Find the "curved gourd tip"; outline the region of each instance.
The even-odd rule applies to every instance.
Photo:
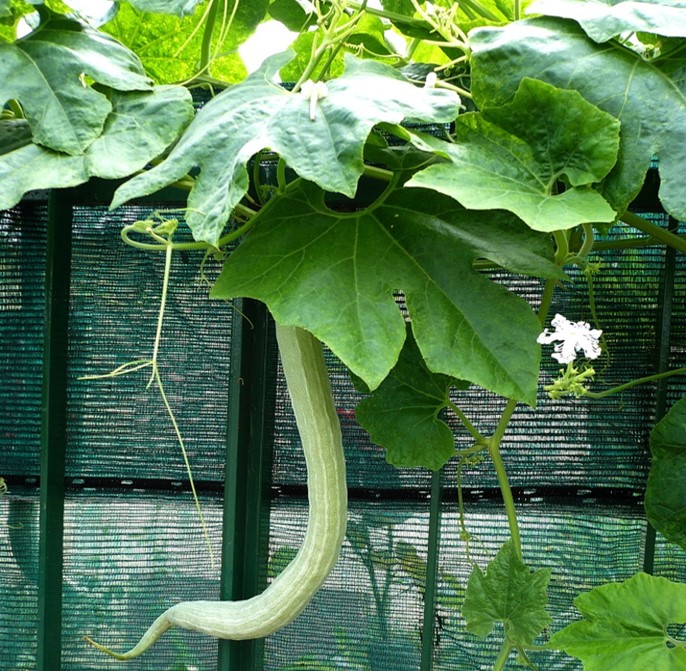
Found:
[[[159,637],[159,635],[154,637],[144,636],[135,647],[125,653],[117,653],[91,639],[90,637],[84,635],[83,640],[102,652],[118,660],[123,661],[133,659],[139,656],[153,645]]]

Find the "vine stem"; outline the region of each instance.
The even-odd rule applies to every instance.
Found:
[[[686,240],[679,236],[633,213],[627,211],[622,215],[621,220],[625,223],[676,249],[682,253],[686,253]]]
[[[163,277],[162,292],[160,300],[160,308],[158,312],[158,318],[152,354],[153,370],[148,386],[152,384],[155,374],[159,378],[156,364],[161,340],[164,317],[166,306],[168,288],[171,270],[171,266],[173,251],[171,244],[167,244],[165,255],[165,264]],[[163,393],[163,397],[166,405],[166,398]]]
[[[487,447],[495,469],[504,503],[510,534],[517,557],[523,562],[523,554],[518,520],[512,492],[504,463],[500,451],[501,442],[517,404],[517,400],[509,399],[494,433],[487,442]],[[545,283],[538,312],[538,318],[541,325],[545,323],[551,305],[556,279],[548,279]],[[506,635],[492,671],[503,671],[512,650],[512,645]]]
[[[500,445],[507,427],[517,405],[517,400],[509,399],[494,433],[487,441],[488,450],[494,466],[503,498],[510,533],[517,556],[521,561],[523,555],[522,551],[521,540],[517,516],[512,492],[500,450]]]
[[[686,374],[686,368],[679,368],[648,376],[642,377],[601,392],[596,392],[586,391],[585,396],[596,399],[603,398],[629,389],[635,386],[669,377],[675,375],[681,375]]]
[[[509,657],[512,650],[512,645],[506,640],[502,647],[494,665],[493,671],[501,671],[504,669]]]
[[[486,439],[470,421],[459,407],[455,403],[450,400],[448,400],[447,406],[459,419],[464,426],[476,441],[477,443],[482,445],[486,443]]]

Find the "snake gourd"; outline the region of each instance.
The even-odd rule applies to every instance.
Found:
[[[104,652],[120,660],[132,659],[146,651],[171,627],[176,626],[197,631],[222,639],[251,639],[270,635],[293,620],[300,614],[327,577],[336,562],[345,533],[347,501],[344,459],[340,427],[332,396],[321,345],[315,337],[300,328],[277,325],[276,330],[282,364],[306,460],[309,507],[308,523],[302,545],[292,561],[260,595],[240,601],[186,601],[172,606],[158,617],[132,649],[124,653],[116,653],[88,638],[88,642]]]

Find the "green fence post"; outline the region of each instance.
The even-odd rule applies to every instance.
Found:
[[[258,593],[263,587],[260,568],[267,556],[268,538],[264,534],[264,522],[269,512],[269,495],[273,426],[273,394],[275,382],[276,352],[270,315],[262,304],[251,300],[242,300],[236,306],[236,320],[231,336],[230,391],[227,424],[227,452],[223,527],[221,600],[245,599]],[[219,641],[219,671],[258,671],[262,668],[263,640]]]
[[[660,301],[661,311],[659,323],[657,372],[661,373],[668,369],[671,340],[671,316],[673,304],[676,263],[676,250],[668,246],[665,251],[665,266],[662,281]],[[652,574],[654,569],[656,530],[647,520],[643,554],[643,565],[642,570],[646,573]],[[658,380],[656,394],[655,420],[659,421],[666,413],[667,392],[669,383],[667,379]],[[668,228],[674,234],[678,229],[678,222],[670,216]]]
[[[436,599],[438,576],[438,563],[440,544],[440,532],[442,499],[441,492],[442,470],[432,473],[431,488],[428,547],[427,552],[427,565],[424,598],[424,607],[422,633],[422,649],[420,671],[430,671],[433,667],[433,661],[436,619]]]
[[[69,296],[70,286],[72,203],[71,194],[54,190],[49,197],[46,264],[45,323],[41,428],[39,558],[37,671],[59,671],[61,664],[62,578],[63,556],[63,526],[66,437]]]

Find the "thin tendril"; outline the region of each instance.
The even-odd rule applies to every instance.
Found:
[[[148,390],[154,382],[159,393],[168,416],[171,422],[182,456],[188,477],[203,536],[208,549],[211,567],[214,568],[216,564],[209,534],[198,496],[185,444],[176,418],[164,388],[158,365],[158,359],[163,327],[174,247],[172,240],[173,230],[166,231],[166,239],[160,235],[150,226],[147,231],[150,236],[166,244],[165,264],[161,297],[152,355],[150,359],[140,359],[126,363],[105,374],[84,376],[78,379],[90,380],[122,376],[151,366],[151,374],[146,386]],[[163,221],[160,226],[165,226],[171,222]]]

